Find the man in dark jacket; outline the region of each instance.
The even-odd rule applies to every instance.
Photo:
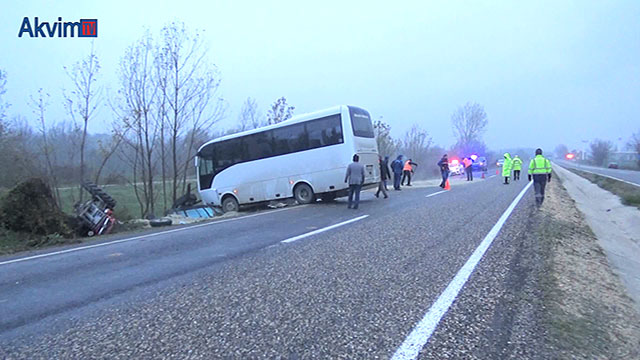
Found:
[[[439,186],[445,189],[445,185],[447,180],[449,176],[449,170],[448,159],[447,154],[444,154],[440,161],[436,164],[439,166],[441,172],[442,180],[441,184]]]
[[[404,165],[402,159],[402,155],[399,155],[396,160],[392,161],[391,168],[393,172],[394,176],[394,189],[397,190],[401,190],[400,188],[400,184]]]
[[[365,170],[363,165],[359,161],[359,157],[356,153],[353,157],[353,162],[348,165],[345,177],[345,183],[349,183],[348,208],[352,208],[352,202],[353,204],[353,209],[358,209],[360,197],[360,192],[365,179]],[[355,194],[355,202],[353,198]]]
[[[380,178],[381,180],[377,191],[375,194],[376,197],[379,197],[379,193],[382,192],[384,196],[384,198],[388,198],[388,196],[386,186],[386,182],[389,177],[390,179],[390,172],[387,164],[388,158],[389,157],[385,157],[384,161],[379,155],[380,173]]]

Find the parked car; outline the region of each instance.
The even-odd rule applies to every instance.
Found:
[[[618,169],[619,167],[618,163],[612,162],[608,164],[608,168],[614,169]]]
[[[487,161],[485,157],[477,157],[473,162],[471,166],[473,171],[487,171]]]
[[[456,159],[452,159],[449,163],[450,176],[451,175],[460,175],[464,174],[464,167],[462,163],[458,160]]]
[[[496,163],[497,166],[500,167],[504,164],[504,159],[499,159]]]

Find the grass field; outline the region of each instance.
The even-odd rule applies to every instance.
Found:
[[[117,201],[114,211],[116,219],[123,221],[141,217],[141,209],[135,194],[134,187],[131,183],[124,185],[106,185],[102,189]],[[78,188],[71,188],[67,187],[59,189],[62,210],[69,214],[73,214],[73,206],[79,199],[79,192]],[[164,194],[161,183],[154,184],[155,202],[155,216],[163,216],[165,208],[164,203]],[[172,206],[171,193],[171,184],[167,183],[167,209]],[[195,181],[196,180],[188,181],[191,185],[192,192],[199,198]],[[178,197],[183,195],[181,186],[178,190]],[[83,200],[87,199],[89,193],[84,191]]]

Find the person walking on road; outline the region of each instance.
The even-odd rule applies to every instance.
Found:
[[[348,204],[348,208],[352,208],[352,202],[353,204],[353,209],[358,209],[360,197],[360,193],[365,177],[365,172],[364,167],[359,161],[359,157],[356,153],[353,157],[353,162],[348,165],[345,177],[345,183],[349,183]],[[355,201],[353,198],[355,194]]]
[[[542,155],[542,151],[539,147],[535,153],[535,157],[530,162],[528,172],[528,179],[529,181],[533,180],[536,204],[539,207],[543,204],[544,198],[546,183],[551,181],[551,162]]]
[[[512,165],[512,161],[511,157],[509,153],[505,153],[504,156],[504,161],[502,171],[502,175],[504,178],[504,184],[509,184],[509,179],[511,176]]]
[[[414,173],[413,166],[417,166],[418,164],[411,161],[413,160],[409,159],[410,160],[406,161],[403,167],[403,174],[401,182],[401,186],[402,184],[404,187],[405,177],[407,180],[407,186],[412,186],[411,183],[411,178],[413,171]]]
[[[381,179],[377,190],[375,194],[376,197],[379,197],[380,192],[382,192],[384,196],[385,200],[388,196],[386,186],[386,180],[390,177],[390,173],[387,164],[386,160],[385,162],[379,155],[380,175]],[[385,160],[387,159],[389,158],[385,158]]]
[[[391,165],[391,170],[393,171],[394,177],[394,190],[401,190],[400,187],[401,179],[403,168],[402,155],[399,155],[396,160],[393,161]]]
[[[472,166],[473,161],[468,157],[466,157],[462,160],[465,168],[465,172],[467,177],[467,181],[473,181],[473,177]]]
[[[512,161],[513,167],[513,180],[515,181],[520,180],[520,174],[522,166],[522,161],[519,157],[518,155],[515,155]]]
[[[391,175],[389,169],[389,156],[385,156],[383,160],[381,165],[382,169],[381,173],[381,177],[383,180],[385,190],[388,190],[387,185],[387,181],[391,179]]]
[[[447,154],[444,154],[437,164],[439,167],[441,172],[442,180],[441,184],[439,186],[445,189],[445,185],[447,180],[449,176],[449,168]]]

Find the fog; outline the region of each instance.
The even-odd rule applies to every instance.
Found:
[[[126,47],[148,31],[155,35],[170,20],[184,21],[190,29],[202,29],[211,60],[217,65],[222,80],[219,91],[228,106],[225,118],[217,125],[224,129],[234,126],[245,98],[254,97],[264,113],[272,102],[283,95],[299,114],[345,103],[366,108],[375,120],[381,117],[392,126],[392,134],[398,138],[416,122],[428,131],[435,144],[447,147],[454,144],[450,118],[455,109],[469,101],[482,104],[490,121],[483,139],[489,148],[543,147],[550,150],[561,142],[572,148],[585,148],[585,142],[599,137],[621,147],[633,132],[640,130],[640,1],[539,1],[528,3],[509,1],[376,2],[370,1],[326,1],[311,3],[298,1],[154,1],[55,1],[3,2],[0,14],[0,68],[8,73],[6,100],[11,103],[8,116],[21,115],[34,118],[27,101],[40,87],[51,94],[50,118],[65,119],[62,89],[72,87],[62,66],[69,66],[88,54],[92,38],[18,38],[24,16],[50,22],[97,18],[99,34],[93,41],[102,65],[100,81],[112,95],[117,88],[117,65]],[[106,105],[98,111],[99,120],[90,125],[91,132],[106,132],[113,115]]]

